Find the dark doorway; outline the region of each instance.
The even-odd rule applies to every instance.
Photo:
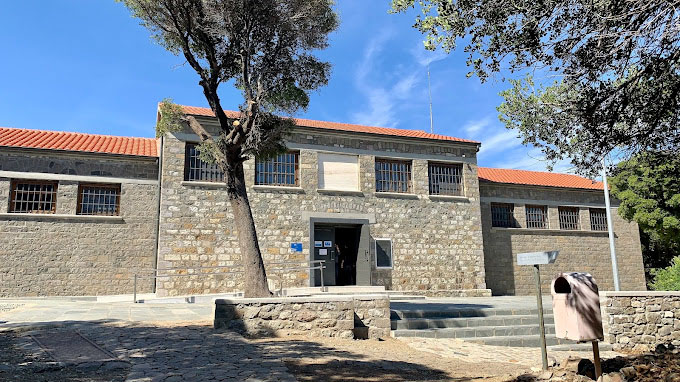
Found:
[[[347,285],[356,285],[356,270],[357,256],[359,243],[360,227],[343,228],[337,227],[335,231],[335,248],[337,255],[337,272],[336,285],[340,286]]]
[[[316,271],[313,285],[320,286],[322,276],[325,286],[370,285],[370,267],[368,249],[369,233],[367,224],[342,224],[314,223],[314,260],[323,260],[325,268],[321,271]]]

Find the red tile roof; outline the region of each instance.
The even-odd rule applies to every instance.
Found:
[[[435,140],[450,141],[470,143],[481,143],[476,141],[436,134],[432,134],[421,130],[410,130],[369,126],[332,122],[304,119],[294,118],[297,125],[301,126],[340,131],[344,131],[364,133],[394,136],[417,138]],[[214,117],[212,110],[208,108],[188,106],[182,106],[186,114],[202,116]],[[238,118],[239,113],[234,111],[225,111],[229,118]]]
[[[50,131],[0,127],[0,146],[76,151],[154,157],[158,157],[158,144],[155,138],[140,138],[100,135],[70,132]]]
[[[481,181],[527,185],[555,187],[585,189],[600,190],[604,189],[602,182],[598,182],[576,175],[534,171],[488,168],[478,167],[478,176]]]

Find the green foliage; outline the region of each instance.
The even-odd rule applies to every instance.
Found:
[[[668,266],[673,258],[680,255],[680,158],[677,154],[661,153],[643,153],[635,156],[629,160],[620,162],[615,169],[613,176],[609,178],[612,196],[621,201],[618,212],[625,219],[634,221],[639,225],[641,232],[640,236],[643,249],[642,251],[645,269],[650,270],[647,275],[653,277],[655,268],[662,268]]]
[[[159,117],[156,126],[156,137],[160,137],[169,132],[173,132],[181,130],[182,126],[182,120],[184,116],[184,113],[180,105],[174,104],[170,98],[166,98],[159,104],[158,109]]]
[[[600,168],[599,158],[616,148],[631,156],[644,151],[680,151],[680,28],[680,14],[672,1],[652,0],[647,2],[562,0],[537,1],[392,0],[392,12],[402,12],[415,7],[420,8],[414,27],[426,35],[425,46],[429,49],[440,47],[447,51],[456,49],[458,43],[464,43],[471,72],[484,81],[503,70],[524,75],[533,71],[558,78],[551,86],[534,88],[532,77],[511,83],[513,88],[503,93],[506,102],[499,108],[501,118],[508,128],[518,128],[526,143],[540,147],[550,160],[569,158],[582,173],[592,175]]]
[[[314,54],[328,46],[328,35],[338,26],[338,18],[332,8],[333,0],[213,0],[117,0],[124,3],[150,32],[155,40],[169,51],[184,58],[189,66],[199,75],[199,82],[208,103],[215,114],[222,130],[208,152],[215,149],[224,154],[226,160],[241,161],[244,156],[268,152],[281,145],[281,141],[292,122],[274,114],[291,114],[309,105],[309,92],[327,84],[331,67],[329,63],[320,60]],[[224,83],[229,83],[242,92],[244,102],[240,107],[240,124],[234,125],[224,112],[217,89]],[[165,120],[159,127],[162,133],[173,126],[174,115],[170,115],[168,124]]]
[[[676,154],[653,153],[639,154],[627,161],[620,162],[615,170],[614,176],[610,180],[612,196],[621,201],[619,208],[619,214],[626,219],[636,221],[642,230],[648,234],[653,241],[658,242],[668,247],[680,250],[680,157]]]
[[[668,267],[659,269],[652,270],[653,281],[650,285],[653,290],[666,291],[680,291],[680,256],[673,258],[672,264]]]

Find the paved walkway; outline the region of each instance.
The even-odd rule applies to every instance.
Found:
[[[5,307],[4,311],[0,310],[0,330],[23,328],[33,330],[24,333],[24,337],[31,335],[67,336],[78,333],[93,342],[104,350],[132,364],[126,382],[227,381],[296,381],[278,356],[272,356],[266,348],[231,332],[216,331],[209,325],[213,319],[214,303],[192,304],[137,304],[122,302],[39,300],[10,301],[1,300],[0,307]]]
[[[136,304],[129,302],[74,301],[38,299],[39,300],[0,300],[0,329],[25,326],[29,325],[56,324],[67,322],[86,321],[157,322],[188,322],[199,321],[212,322],[214,315],[214,303],[186,304]]]
[[[110,302],[34,299],[30,300],[0,300],[0,330],[22,328],[65,337],[78,333],[106,351],[129,363],[131,367],[126,382],[224,381],[296,381],[282,360],[309,357],[331,360],[324,366],[312,366],[311,377],[313,381],[314,367],[327,367],[340,354],[329,339],[324,346],[314,341],[304,342],[304,346],[292,346],[290,342],[277,343],[248,340],[234,333],[213,330],[211,326],[214,308],[212,302],[172,304],[134,304],[130,302]],[[462,365],[467,363],[497,365],[501,363],[528,366],[540,365],[539,349],[499,347],[474,344],[458,340],[408,338],[393,342],[390,348],[394,351],[401,346],[420,354],[434,354]],[[519,309],[535,308],[535,298],[527,297],[475,298],[434,299],[392,302],[393,308],[450,310],[478,308]],[[418,363],[386,361],[382,363],[370,362],[372,368],[379,364],[387,368],[404,367],[416,370]],[[345,351],[350,363],[372,354],[379,357],[381,353],[368,349],[365,356]],[[347,350],[363,345],[349,344]],[[547,308],[551,306],[549,297],[544,303]],[[568,352],[561,352],[559,356],[568,356]],[[409,353],[402,349],[400,355]],[[347,369],[348,364],[339,369]]]

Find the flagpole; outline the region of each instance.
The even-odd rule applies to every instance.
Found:
[[[619,278],[614,236],[613,227],[613,223],[611,215],[611,209],[608,186],[607,180],[606,167],[606,160],[604,156],[602,159],[602,172],[604,191],[606,210],[606,214],[608,231],[610,251],[615,291],[620,291]]]

